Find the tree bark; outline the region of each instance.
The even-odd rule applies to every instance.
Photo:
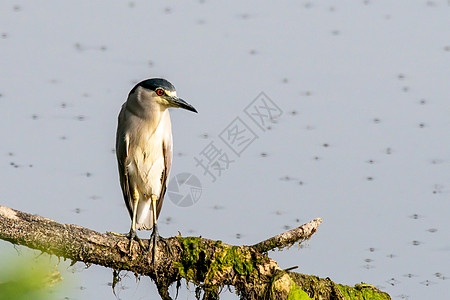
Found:
[[[241,299],[390,299],[389,295],[370,285],[362,284],[351,287],[334,283],[329,278],[323,279],[310,275],[301,274],[281,269],[276,262],[267,256],[267,252],[276,248],[281,248],[305,241],[315,233],[322,220],[319,218],[296,228],[251,246],[232,246],[219,241],[196,237],[171,237],[158,242],[155,264],[147,250],[143,249],[134,241],[130,244],[128,238],[105,234],[75,225],[58,223],[52,220],[0,206],[0,238],[18,245],[22,245],[77,262],[99,265],[113,269],[115,274],[122,270],[130,271],[136,274],[148,276],[155,282],[162,299],[171,299],[167,289],[170,285],[183,279],[197,285],[198,296],[204,299],[219,299],[219,289],[224,286],[233,286]],[[148,240],[143,240],[144,246],[148,248]]]

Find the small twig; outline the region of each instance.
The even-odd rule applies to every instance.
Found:
[[[285,271],[291,271],[298,268],[298,266],[294,266],[292,267],[290,267],[283,270]]]
[[[252,248],[261,253],[266,252],[275,248],[283,248],[292,245],[297,242],[301,243],[302,242],[309,239],[316,231],[322,220],[321,218],[317,218],[309,222],[291,230],[268,239],[251,246]]]

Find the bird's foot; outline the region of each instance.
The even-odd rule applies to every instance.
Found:
[[[129,249],[130,247],[130,252],[131,254],[132,241],[134,240],[138,242],[142,249],[146,249],[142,241],[137,235],[135,230],[130,230],[130,231],[127,235],[127,236],[130,240],[130,244]]]
[[[173,255],[173,253],[170,244],[163,238],[159,235],[157,228],[157,226],[155,225],[151,234],[149,241],[149,247],[148,251],[151,252],[152,256],[152,261],[154,268],[155,266],[156,258],[156,254],[158,241],[163,241],[166,246],[171,256]]]
[[[157,248],[157,243],[160,238],[156,225],[157,224],[155,224],[152,232],[149,239],[149,246],[148,251],[151,253],[152,257],[152,261],[154,267],[155,265],[156,260],[155,260]]]
[[[133,240],[137,241],[142,248],[143,249],[145,250],[146,248],[143,243],[141,239],[137,236],[136,231],[135,231],[131,229],[129,233],[125,234],[112,232],[107,232],[108,235],[112,235],[121,237],[125,237],[129,239],[129,253],[130,257],[132,253],[132,242]]]

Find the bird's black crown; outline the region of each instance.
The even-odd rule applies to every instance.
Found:
[[[134,93],[135,90],[140,86],[146,89],[155,91],[158,88],[162,88],[167,91],[173,92],[175,91],[175,87],[170,82],[165,79],[161,78],[150,78],[152,79],[147,79],[136,84],[130,92],[130,94]]]

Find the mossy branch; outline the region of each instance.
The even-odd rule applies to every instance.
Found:
[[[179,282],[182,278],[197,285],[199,293],[205,299],[218,299],[220,287],[233,285],[241,299],[390,299],[389,295],[378,290],[372,286],[363,284],[352,287],[335,284],[330,280],[283,270],[264,253],[276,247],[281,248],[309,238],[316,231],[322,219],[316,219],[297,228],[252,246],[234,246],[218,241],[197,237],[172,237],[164,240],[172,250],[172,254],[168,251],[164,242],[159,242],[155,266],[151,262],[151,255],[140,247],[137,242],[133,242],[130,256],[128,249],[129,242],[127,238],[108,235],[75,225],[61,224],[51,220],[0,206],[0,238],[18,245],[22,245],[64,258],[89,264],[97,264],[117,271],[124,270],[152,278],[156,285],[162,299],[170,299],[168,288],[173,282]],[[149,240],[143,240],[146,247]]]

